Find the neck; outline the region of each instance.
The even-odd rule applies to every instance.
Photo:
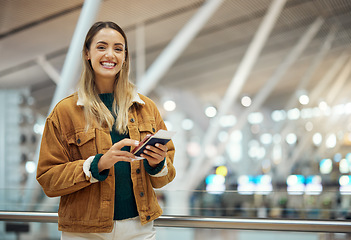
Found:
[[[113,80],[109,79],[99,79],[95,81],[96,86],[100,94],[101,93],[111,93],[113,92],[114,84],[114,78]]]

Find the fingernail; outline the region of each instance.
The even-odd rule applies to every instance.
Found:
[[[135,141],[135,145],[138,145],[139,143],[139,141]]]
[[[160,145],[158,143],[154,146],[159,147]]]
[[[147,149],[150,149],[150,146],[146,146]]]

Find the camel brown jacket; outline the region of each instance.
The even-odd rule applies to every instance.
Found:
[[[39,160],[37,170],[37,179],[48,197],[61,197],[58,212],[59,218],[58,222],[60,231],[75,232],[111,232],[113,228],[115,183],[114,166],[110,169],[108,178],[103,181],[92,181],[92,176],[82,169],[86,162],[97,154],[104,154],[111,148],[112,144],[109,128],[93,125],[87,131],[83,108],[78,98],[77,92],[59,102],[46,120],[42,139]],[[142,224],[152,221],[162,214],[162,210],[158,203],[154,189],[163,187],[175,178],[175,169],[173,165],[174,153],[175,149],[171,140],[167,145],[168,151],[164,167],[158,175],[151,175],[146,172],[142,160],[131,161],[131,175],[134,193],[138,211]],[[160,129],[167,129],[154,102],[141,94],[137,94],[129,110],[128,129],[130,138],[140,141],[148,134],[153,134]]]

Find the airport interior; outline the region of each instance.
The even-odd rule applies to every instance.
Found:
[[[60,198],[46,196],[36,179],[36,174],[40,145],[46,118],[58,102],[76,91],[82,64],[82,46],[87,31],[95,21],[113,21],[123,28],[128,38],[130,62],[130,79],[141,93],[154,101],[168,129],[177,133],[172,138],[175,148],[174,166],[176,170],[176,178],[165,187],[154,190],[164,214],[154,222],[158,239],[208,240],[227,239],[243,240],[260,239],[285,239],[304,240],[351,239],[351,24],[351,0],[114,0],[0,0],[0,240],[58,240],[62,236],[55,217],[51,220],[45,216],[57,214]]]

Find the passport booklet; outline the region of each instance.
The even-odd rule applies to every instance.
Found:
[[[153,135],[149,135],[144,138],[139,144],[138,146],[134,148],[134,149],[130,152],[139,157],[138,159],[144,159],[140,157],[140,155],[145,149],[147,145],[155,146],[158,143],[164,145],[169,142],[176,132],[175,131],[171,131],[163,130],[161,129]]]

